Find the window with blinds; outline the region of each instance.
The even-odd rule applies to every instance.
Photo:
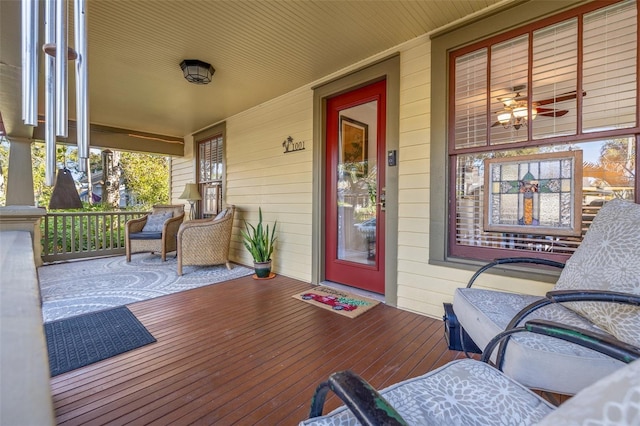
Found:
[[[578,46],[577,19],[570,19],[533,32],[532,89],[533,105],[537,114],[536,118],[529,121],[532,129],[533,139],[541,139],[566,135],[577,135],[577,112]]]
[[[579,246],[583,236],[561,236],[534,232],[523,234],[487,231],[484,227],[485,159],[581,150],[584,163],[576,165],[582,173],[580,222],[583,235],[600,207],[613,197],[638,201],[637,152],[639,128],[637,121],[637,5],[635,0],[626,0],[602,7],[592,4],[564,14],[555,21],[551,18],[450,53],[453,81],[450,85],[450,105],[454,105],[449,150],[451,171],[450,196],[453,201],[449,218],[449,252],[451,256],[486,260],[511,256],[536,256],[564,260]]]
[[[486,113],[487,69],[487,49],[481,49],[476,52],[456,58],[455,75],[455,94],[454,98],[455,112],[455,140],[456,148],[463,148],[485,146],[486,142],[487,117]]]
[[[198,181],[202,198],[201,208],[204,216],[216,215],[220,210],[222,202],[222,183],[224,168],[223,145],[223,135],[218,135],[211,138],[198,142],[198,154],[199,172]]]
[[[584,20],[583,85],[587,93],[583,100],[583,131],[591,133],[609,129],[630,128],[636,126],[637,90],[637,30],[636,1],[625,1],[613,6],[586,14]]]

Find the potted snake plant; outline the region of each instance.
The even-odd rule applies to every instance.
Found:
[[[274,223],[270,233],[269,225],[264,226],[261,208],[259,208],[259,220],[256,226],[250,224],[245,221],[245,226],[246,230],[241,230],[244,245],[253,257],[254,263],[254,268],[257,278],[270,278],[271,274],[271,266],[272,264],[271,257],[276,239],[275,235],[277,222]]]

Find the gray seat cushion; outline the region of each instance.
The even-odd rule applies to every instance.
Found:
[[[548,337],[529,333],[523,333],[512,337],[509,343],[505,359],[504,372],[527,387],[569,394],[573,394],[620,368],[623,364],[597,352],[566,342]],[[541,297],[472,288],[460,288],[455,291],[453,306],[460,323],[482,350],[495,335],[505,330],[511,319],[523,308]],[[524,319],[545,319],[601,333],[606,333],[574,312],[557,304],[542,307]]]
[[[161,239],[162,237],[162,232],[156,232],[140,231],[142,232],[131,233],[129,234],[129,238],[133,240],[140,240]]]
[[[440,368],[423,375],[391,386],[381,391],[381,395],[393,406],[409,425],[483,425],[534,424],[553,411],[554,407],[532,392],[507,377],[494,368],[479,361],[464,359],[451,362]],[[358,425],[359,423],[349,409],[343,406],[324,416],[308,419],[299,425]]]
[[[640,425],[640,360],[636,360],[581,392],[561,405],[558,409],[544,419],[539,425],[544,426],[603,425],[618,426]]]

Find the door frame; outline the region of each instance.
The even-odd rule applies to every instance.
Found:
[[[325,212],[326,152],[326,98],[348,92],[386,78],[386,151],[396,151],[396,166],[387,166],[385,180],[386,193],[385,254],[385,303],[391,306],[397,306],[398,214],[398,178],[399,156],[399,115],[400,81],[400,55],[397,54],[333,80],[314,87],[313,122],[313,188],[312,227],[312,284],[318,284],[325,280],[325,237],[326,233]]]

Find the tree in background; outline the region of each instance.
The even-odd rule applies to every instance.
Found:
[[[32,153],[33,179],[36,206],[47,207],[49,204],[53,190],[53,186],[49,186],[45,185],[45,156],[46,148],[43,143],[33,143],[31,151]],[[56,170],[65,167],[72,170],[77,166],[77,150],[70,150],[64,145],[56,144]]]
[[[8,154],[8,144],[4,138],[0,138],[0,205],[5,205],[6,199],[6,180],[7,176]]]
[[[612,139],[603,143],[600,149],[600,155],[597,163],[585,162],[583,168],[583,177],[592,179],[592,185],[601,189],[611,191],[621,198],[632,198],[634,192],[635,170],[635,152],[633,142],[633,138],[623,138],[619,139]]]
[[[122,169],[120,165],[120,161],[121,153],[118,151],[112,151],[107,149],[102,151],[102,171],[103,175],[102,196],[102,202],[105,208],[110,209],[117,209],[120,205],[120,186],[122,174]]]
[[[126,188],[134,194],[138,203],[148,208],[157,203],[168,203],[169,199],[169,158],[163,156],[147,154],[127,152],[121,152],[120,165],[122,169],[122,175]]]
[[[120,157],[116,174],[111,174],[108,178],[123,183],[127,191],[135,195],[136,209],[146,209],[155,204],[169,202],[169,158],[164,156],[139,153],[113,151]],[[45,144],[37,142],[32,144],[32,158],[35,202],[40,206],[48,207],[53,188],[45,185]],[[65,167],[72,172],[76,181],[83,177],[83,173],[79,172],[78,165],[77,149],[73,146],[58,144],[56,148],[56,159],[57,169]],[[6,185],[9,151],[9,143],[3,138],[0,142],[0,205],[4,205],[6,200]],[[102,156],[95,148],[91,150],[89,160],[90,173],[101,173],[103,168]],[[100,210],[106,207],[98,205],[95,209]],[[85,209],[89,208],[90,203],[86,203]],[[117,190],[120,185],[113,185]],[[88,181],[92,178],[87,175]]]

